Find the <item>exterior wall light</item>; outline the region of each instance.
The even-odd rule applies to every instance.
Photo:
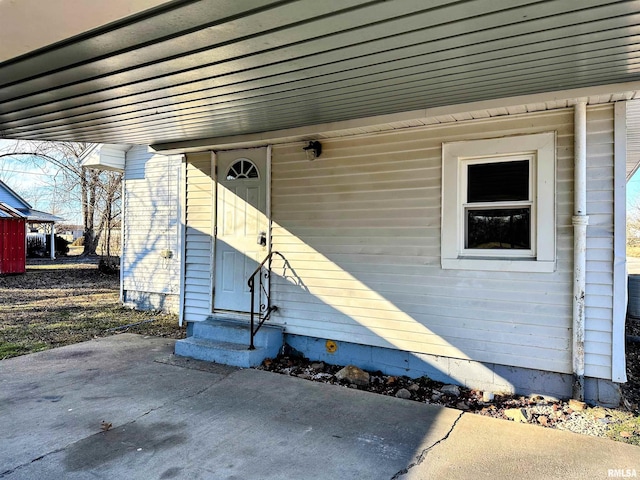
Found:
[[[318,141],[310,141],[308,145],[302,149],[305,151],[308,160],[311,161],[320,156],[322,152],[322,144]]]

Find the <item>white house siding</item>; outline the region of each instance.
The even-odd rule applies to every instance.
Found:
[[[274,146],[272,165],[272,249],[284,253],[289,265],[275,259],[272,289],[274,302],[280,309],[272,320],[286,326],[287,333],[393,348],[422,353],[566,373],[571,372],[571,351],[573,240],[573,110],[562,110],[428,127],[417,127],[366,136],[323,139],[323,155],[311,163],[306,160],[300,144]],[[441,146],[445,142],[545,132],[557,131],[557,270],[553,273],[530,273],[445,270],[440,268]],[[612,199],[612,109],[589,109],[589,194],[592,224],[589,228],[588,294],[598,296],[587,301],[587,375],[606,378],[610,375],[611,273],[611,203],[600,204],[600,199]]]
[[[211,314],[212,286],[212,244],[213,222],[213,180],[211,176],[211,157],[210,153],[187,154],[186,176],[185,250],[184,320],[192,322],[204,320]]]
[[[149,308],[177,312],[180,283],[180,262],[178,197],[181,160],[180,156],[166,156],[149,153],[146,147],[136,146],[128,151],[124,179],[124,210],[125,214],[123,250],[123,293],[125,303],[141,308]],[[171,251],[172,258],[163,258],[162,251]]]
[[[588,110],[587,139],[587,214],[589,218],[589,225],[587,231],[586,312],[585,353],[585,375],[597,378],[611,378],[612,346],[613,290],[614,199],[614,106],[610,104],[598,107],[593,107]]]

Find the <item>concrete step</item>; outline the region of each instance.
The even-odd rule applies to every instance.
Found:
[[[192,332],[192,336],[199,339],[205,339],[239,344],[248,347],[250,343],[250,326],[248,321],[239,320],[221,317],[215,317],[202,322],[194,322]],[[257,347],[269,347],[276,346],[280,348],[283,342],[283,328],[265,323],[259,330],[254,339],[254,345]]]
[[[260,365],[265,358],[272,358],[277,355],[280,347],[275,345],[269,348],[263,347],[257,347],[253,350],[249,350],[247,345],[193,337],[188,338],[177,341],[175,345],[175,354],[181,356],[222,364],[246,368],[253,367]]]

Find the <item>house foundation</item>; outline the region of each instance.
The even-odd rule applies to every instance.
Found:
[[[123,292],[123,304],[128,307],[138,310],[153,310],[173,314],[178,314],[179,308],[179,295],[149,292],[145,292],[132,290],[127,290]]]
[[[430,355],[318,338],[290,334],[285,336],[285,342],[310,360],[339,365],[353,364],[363,369],[371,371],[380,371],[387,375],[403,375],[413,378],[426,376],[433,380],[479,390],[522,395],[539,395],[559,399],[569,399],[572,395],[572,375],[567,373],[550,372],[546,371]],[[619,406],[621,399],[621,393],[618,384],[607,380],[585,377],[585,399],[588,403],[611,407]]]

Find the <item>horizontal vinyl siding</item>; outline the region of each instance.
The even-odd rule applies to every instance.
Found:
[[[585,375],[594,377],[611,379],[612,357],[613,276],[614,196],[614,105],[588,108],[587,121],[587,214],[589,218],[589,225],[587,229],[587,251],[585,312],[586,316],[585,347]]]
[[[0,202],[5,203],[11,207],[16,208],[28,208],[28,205],[23,202],[19,201],[15,196],[1,186],[0,187]]]
[[[198,321],[205,320],[211,314],[211,295],[212,291],[211,278],[212,234],[213,229],[212,220],[213,183],[211,176],[211,157],[209,153],[187,154],[186,177],[185,250],[184,320],[189,321]]]
[[[571,109],[552,112],[426,128],[413,128],[370,136],[323,140],[323,155],[312,162],[306,161],[299,144],[274,147],[272,184],[273,249],[282,252],[289,262],[286,267],[276,258],[272,286],[274,302],[280,309],[274,321],[283,323],[289,333],[395,348],[409,351],[560,372],[571,372],[572,253],[573,173],[573,117]],[[445,142],[534,133],[557,130],[557,271],[553,273],[531,273],[442,270],[440,266],[441,144]]]
[[[127,152],[126,156],[124,192],[125,206],[123,265],[123,289],[127,291],[166,294],[179,294],[180,262],[178,211],[178,201],[180,157],[159,155],[148,152],[145,146],[135,146]],[[163,259],[160,254],[164,250],[170,250],[174,253],[172,259]]]

